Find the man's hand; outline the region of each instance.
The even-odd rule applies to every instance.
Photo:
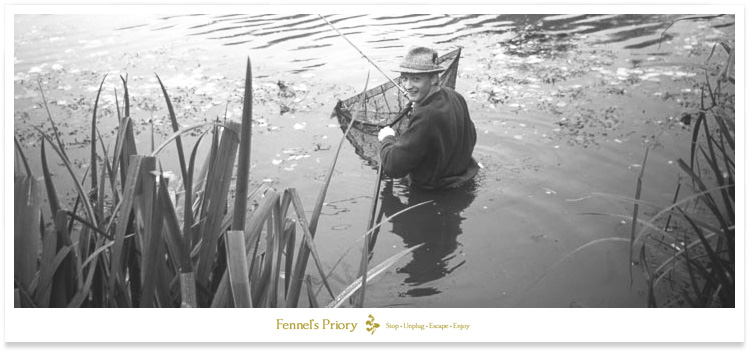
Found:
[[[382,141],[385,137],[390,136],[395,136],[395,131],[390,127],[384,127],[379,131],[378,138],[379,141]]]

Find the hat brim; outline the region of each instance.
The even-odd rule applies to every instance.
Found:
[[[439,68],[428,70],[408,69],[410,68],[397,67],[399,68],[393,69],[392,70],[392,71],[402,73],[435,73],[442,72],[446,70],[445,68]]]

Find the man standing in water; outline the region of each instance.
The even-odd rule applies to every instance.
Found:
[[[407,128],[402,135],[396,136],[393,128],[385,127],[379,133],[381,162],[385,174],[394,178],[407,176],[412,186],[427,189],[454,188],[464,184],[478,173],[479,167],[472,154],[476,141],[476,129],[470,117],[465,99],[452,89],[439,86],[439,73],[444,70],[437,63],[437,53],[433,49],[425,47],[412,47],[408,52],[396,71],[401,72],[401,82],[406,91],[412,110]]]

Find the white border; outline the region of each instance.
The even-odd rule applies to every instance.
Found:
[[[738,295],[735,309],[692,310],[601,309],[418,309],[310,310],[142,310],[25,310],[12,308],[12,278],[13,246],[11,232],[12,210],[13,125],[12,95],[13,87],[13,15],[27,13],[137,13],[142,11],[172,13],[216,13],[246,11],[278,13],[349,13],[366,11],[361,5],[301,5],[289,6],[267,5],[151,5],[145,6],[97,5],[92,1],[87,5],[6,5],[4,17],[5,40],[4,45],[4,133],[2,145],[5,205],[4,218],[5,227],[5,287],[2,291],[5,313],[5,342],[28,341],[34,342],[61,341],[108,342],[120,341],[225,342],[394,342],[511,342],[524,341],[569,342],[744,342],[745,295]],[[737,131],[745,132],[744,114],[745,8],[739,5],[625,6],[547,4],[543,6],[441,5],[367,6],[366,12],[401,13],[636,13],[735,13],[736,19],[737,66]],[[296,321],[334,319],[363,323],[371,313],[380,321],[456,321],[473,325],[467,332],[388,332],[382,326],[374,336],[361,333],[327,335],[321,332],[286,331],[275,329],[276,318]],[[739,164],[737,175],[737,248],[745,248],[744,204],[744,133],[737,137],[737,158]],[[745,250],[737,249],[737,285],[745,287]]]

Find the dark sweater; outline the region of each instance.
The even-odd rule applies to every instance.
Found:
[[[478,165],[471,155],[476,142],[476,131],[468,111],[464,98],[453,90],[448,88],[442,89],[429,96],[417,107],[413,110],[407,127],[404,133],[398,137],[388,136],[381,141],[380,154],[385,174],[396,179],[408,175],[412,185],[430,189],[456,187],[473,178],[478,173]]]

